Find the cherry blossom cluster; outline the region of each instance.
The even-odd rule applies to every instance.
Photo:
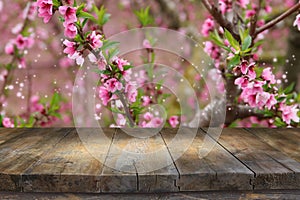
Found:
[[[257,16],[260,11],[264,16],[272,11],[271,0],[266,0],[263,4],[259,5],[255,1],[243,0],[234,1],[228,0],[219,0],[218,8],[224,16],[236,14],[232,6],[238,6],[242,11],[239,17],[243,17],[246,28],[239,30],[239,37],[242,41],[238,41],[228,30],[219,26],[214,16],[209,16],[203,23],[201,31],[202,35],[211,39],[204,43],[204,50],[215,62],[217,69],[224,72],[224,76],[235,76],[234,84],[241,90],[238,100],[239,104],[243,103],[250,108],[255,108],[264,111],[264,114],[272,118],[280,118],[277,123],[282,124],[281,120],[289,126],[293,123],[299,123],[299,108],[291,97],[291,91],[280,89],[280,81],[276,79],[271,67],[260,66],[257,62],[262,52],[262,46],[260,43],[268,32],[268,30],[258,33],[254,39],[250,32],[254,22],[257,29],[265,25],[264,19]],[[300,29],[300,14],[298,14],[293,25]],[[287,7],[291,7],[294,3],[289,1],[285,3]],[[273,126],[274,120],[271,118],[269,125]],[[224,60],[228,61],[224,64]]]
[[[11,40],[6,44],[5,49],[5,53],[9,55],[14,55],[17,57],[19,64],[19,68],[26,68],[26,64],[24,56],[24,50],[32,48],[32,47],[34,43],[34,34],[32,34],[28,37],[21,35],[23,34],[18,34],[16,38]]]
[[[143,119],[139,122],[138,122],[140,111],[136,110],[143,110],[132,105],[137,102],[138,91],[136,87],[137,83],[131,80],[132,68],[131,64],[126,60],[115,55],[109,58],[111,49],[104,49],[104,43],[109,43],[110,41],[106,40],[104,34],[100,31],[103,24],[101,24],[102,19],[98,19],[101,25],[98,24],[98,30],[94,29],[90,31],[82,32],[86,30],[84,21],[89,20],[95,22],[95,18],[87,12],[88,10],[81,5],[78,6],[70,5],[70,2],[56,2],[49,0],[39,0],[37,3],[40,17],[44,18],[44,22],[48,23],[56,10],[62,15],[61,21],[63,21],[64,31],[64,35],[69,39],[65,39],[63,43],[65,47],[64,51],[70,59],[74,59],[78,65],[82,66],[84,62],[84,52],[89,51],[88,55],[89,61],[98,67],[98,73],[100,76],[99,97],[103,105],[107,106],[111,105],[114,109],[118,111],[116,122],[118,126],[124,126],[128,125],[129,118],[131,118],[131,123],[136,122],[136,125],[143,127],[159,127],[163,121],[163,119],[148,112],[145,113]],[[147,94],[141,97],[141,106],[145,107],[151,104],[151,91],[148,96]],[[168,122],[172,127],[176,127],[179,123],[178,116],[171,116]],[[150,42],[145,40],[144,44],[145,48],[151,48]],[[125,112],[124,114],[120,114],[120,112]]]

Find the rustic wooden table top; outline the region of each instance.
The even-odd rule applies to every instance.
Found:
[[[218,137],[219,129],[198,129],[195,138],[187,136],[196,129],[184,129],[183,133],[188,137],[181,137],[174,142],[178,129],[164,129],[154,136],[144,139],[137,139],[125,133],[119,129],[103,129],[108,139],[104,142],[96,139],[96,129],[88,128],[82,129],[91,143],[87,143],[77,132],[75,128],[17,129],[8,129],[0,128],[0,191],[21,192],[71,192],[94,193],[137,193],[160,192],[193,191],[221,191],[228,190],[232,191],[281,190],[300,190],[300,129],[240,129],[226,128],[222,130],[222,134]],[[123,152],[149,153],[162,148],[168,149],[163,153],[153,156],[153,160],[142,162],[130,158]],[[161,158],[171,162],[167,165],[154,171],[147,171],[142,169],[150,169],[154,166],[160,166]],[[188,144],[189,148],[182,150],[184,143]],[[211,148],[207,150],[207,144],[212,144]],[[207,151],[204,157],[200,153]],[[132,168],[136,170],[131,173]],[[140,159],[143,160],[143,153]]]

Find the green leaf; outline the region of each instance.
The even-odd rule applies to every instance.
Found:
[[[59,0],[52,0],[53,6],[55,7],[59,7],[61,4]]]
[[[77,3],[76,0],[74,0],[73,7],[77,7]]]
[[[242,45],[242,51],[243,51],[247,50],[250,46],[252,42],[252,38],[249,34],[244,40],[244,41]]]
[[[138,19],[142,26],[152,25],[154,23],[154,19],[151,15],[150,17],[150,8],[149,6],[144,9],[142,7],[142,9],[138,11],[134,11],[134,13]]]
[[[212,33],[212,31],[210,34],[210,38],[215,44],[229,52],[231,51],[229,47],[226,47],[222,41],[223,40],[219,37],[218,33]]]
[[[119,42],[106,40],[103,42],[103,46],[99,49],[101,49],[101,51],[105,51],[112,48],[117,47],[119,44]]]
[[[240,55],[236,54],[234,57],[229,60],[228,65],[229,69],[231,69],[240,63]]]
[[[125,114],[125,112],[120,111],[118,108],[114,107],[107,107],[107,109],[114,113],[123,114]]]
[[[108,59],[109,61],[119,54],[119,52],[118,48],[111,48],[108,53],[107,61]]]
[[[294,89],[295,85],[295,83],[291,83],[288,87],[283,90],[283,93],[286,94],[287,94],[291,93]]]
[[[283,96],[279,97],[276,98],[278,103],[282,102],[287,98]]]
[[[96,13],[98,18],[97,21],[98,25],[101,26],[102,26],[107,23],[111,15],[105,12],[107,12],[107,11],[104,6],[101,6],[99,10],[95,5],[93,5],[93,9],[95,13]]]
[[[49,108],[49,111],[50,113],[56,111],[60,108],[60,99],[61,99],[59,94],[58,93],[54,93],[51,100]]]
[[[125,65],[127,66],[123,66],[124,70],[125,71],[134,67],[130,65]]]
[[[276,117],[274,122],[275,126],[279,127],[283,127],[287,125],[282,121],[282,119],[278,117]]]
[[[76,10],[76,15],[78,16],[79,13],[85,8],[85,4],[83,2]]]
[[[240,47],[238,41],[236,40],[235,39],[230,32],[226,29],[225,30],[225,36],[226,38],[229,42],[232,47],[238,51],[240,50]]]
[[[249,29],[243,30],[241,27],[239,30],[239,35],[241,39],[242,43],[243,43],[245,39],[249,34]]]
[[[82,11],[80,11],[78,15],[78,17],[84,18],[85,19],[89,19],[95,22],[96,21],[93,15],[90,14],[86,12]]]
[[[83,29],[88,21],[88,19],[87,18],[83,20],[82,25],[82,27]],[[86,34],[86,36],[87,36],[87,35]]]

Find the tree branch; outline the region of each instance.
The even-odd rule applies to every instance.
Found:
[[[156,0],[157,2],[160,6],[162,13],[166,14],[170,21],[170,25],[169,27],[173,29],[179,29],[180,27],[180,21],[178,13],[175,2],[168,0]]]
[[[295,12],[300,9],[300,2],[299,2],[292,7],[277,17],[273,19],[269,22],[263,26],[257,29],[254,35],[255,36],[254,38],[259,34],[265,31],[266,30],[271,28]]]
[[[116,93],[123,105],[124,110],[127,117],[128,118],[130,127],[134,127],[135,125],[135,123],[131,116],[127,101],[126,100],[123,94],[121,93]],[[98,53],[88,44],[87,44],[83,47],[88,50],[98,59],[100,59],[100,57]]]
[[[250,36],[252,36],[252,39],[254,35],[255,37],[255,33],[258,19],[259,15],[262,5],[262,0],[259,0],[259,4],[255,14],[251,19],[250,26]]]
[[[236,40],[240,41],[240,37],[238,33],[234,30],[234,26],[231,22],[227,20],[218,8],[213,5],[212,6],[208,0],[203,0],[201,1],[206,8],[216,21],[220,26],[228,30],[233,36]]]

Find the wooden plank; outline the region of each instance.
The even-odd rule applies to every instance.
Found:
[[[223,129],[223,130],[218,142],[229,151],[242,162],[248,166],[251,170],[255,172],[255,178],[253,181],[254,189],[300,189],[299,163],[294,161],[281,152],[273,148],[269,145],[264,142],[256,136],[243,129],[229,128]],[[209,134],[213,136],[218,129],[210,128]],[[292,169],[290,168],[292,165]]]
[[[5,142],[12,138],[16,137],[23,133],[24,133],[24,129],[14,128],[0,128],[0,145]]]
[[[193,131],[198,131],[186,128],[181,130],[186,134],[179,134],[183,135],[177,138],[175,137],[176,133],[178,134],[176,129],[163,129],[161,132],[173,158],[178,158],[175,162],[177,168],[180,174],[180,178],[177,185],[180,187],[180,191],[193,191],[216,190],[223,190],[227,189],[232,190],[248,190],[252,189],[252,185],[250,185],[250,181],[255,175],[235,158],[209,137],[205,135],[203,131],[199,129],[195,138],[194,137]],[[178,145],[185,143],[192,141],[192,143],[186,151],[179,151]]]
[[[174,181],[178,178],[178,174],[170,156],[159,133],[152,137],[148,138],[136,138],[129,135],[119,129],[116,134],[112,142],[111,148],[105,163],[106,166],[102,172],[102,176],[105,177],[103,184],[103,192],[143,192],[172,191],[178,191],[178,188],[174,186]],[[158,154],[157,155],[156,150],[165,148]],[[140,130],[134,129],[135,133]],[[170,166],[166,166],[168,162]],[[162,170],[159,166],[163,166]],[[146,159],[150,157],[153,159]],[[153,171],[154,169],[158,170]]]
[[[250,129],[246,129],[250,132],[261,138],[263,141],[267,143],[274,148],[284,153],[293,159],[299,162],[300,162],[300,129],[298,128],[286,129],[279,129],[259,128],[255,128]]]
[[[88,152],[82,141],[78,136],[76,129],[73,129],[64,139],[59,142],[53,150],[43,157],[23,174],[23,187],[25,192],[87,192],[96,193],[100,192],[99,177],[103,167],[103,165],[98,158],[106,156],[109,146],[109,144],[101,143],[102,140],[96,139],[98,129],[86,128],[87,129],[82,128],[80,131],[81,137],[90,145],[89,149],[100,150],[97,152]],[[110,141],[115,131],[114,129],[105,129],[104,131],[109,137]]]
[[[0,192],[1,199],[11,199],[16,200],[33,199],[56,200],[67,200],[71,199],[80,200],[134,200],[147,199],[151,200],[156,199],[165,199],[188,200],[211,199],[224,200],[222,199],[231,200],[252,200],[265,199],[280,200],[284,199],[295,200],[300,199],[300,190],[272,190],[268,191],[219,191],[197,192],[185,192],[163,193],[152,193],[144,194],[146,193],[112,194],[87,194],[65,193],[24,193]]]
[[[57,142],[67,134],[69,130],[65,129],[23,129],[23,133],[19,135],[8,140],[0,145],[0,181],[0,191],[21,191],[21,174],[29,167],[39,159],[45,153],[54,147]]]

